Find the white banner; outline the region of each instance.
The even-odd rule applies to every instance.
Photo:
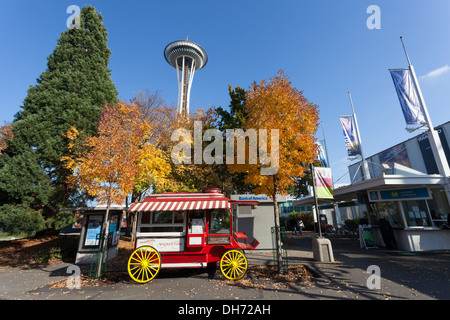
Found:
[[[359,142],[356,135],[355,124],[354,126],[353,116],[340,116],[340,120],[342,125],[346,145],[347,149],[347,153],[349,157],[355,157],[361,154]]]
[[[426,123],[416,91],[411,76],[410,69],[399,69],[397,70],[390,70],[391,76],[393,80],[395,87],[406,123],[406,129],[410,132],[423,127]]]

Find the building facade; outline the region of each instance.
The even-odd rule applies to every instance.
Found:
[[[361,162],[354,163],[349,168],[351,184],[334,190],[334,202],[356,200],[376,232],[377,239],[380,245],[386,245],[382,224],[387,225],[392,231],[395,238],[396,247],[401,250],[414,251],[450,249],[450,230],[448,229],[450,209],[449,200],[447,196],[450,187],[449,178],[439,174],[426,132],[366,158],[370,174],[370,179],[364,180],[361,171]],[[450,121],[436,128],[438,132],[447,160],[450,160],[450,150],[448,142],[450,135]]]
[[[271,227],[274,227],[274,214],[273,199],[266,195],[240,194],[242,195],[231,195],[230,199],[235,202],[246,201],[244,202],[254,201],[258,203],[254,205],[237,204],[234,208],[237,219],[236,220],[236,231],[246,233],[249,243],[255,239],[256,239],[260,242],[257,250],[272,250],[273,248]],[[277,196],[277,201],[280,208],[280,205],[286,202],[286,196]]]

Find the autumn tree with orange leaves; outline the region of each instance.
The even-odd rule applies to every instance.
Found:
[[[179,114],[176,108],[167,106],[159,91],[151,92],[144,90],[136,93],[131,102],[136,105],[143,119],[152,125],[152,130],[148,136],[149,142],[160,151],[168,162],[171,168],[170,172],[163,181],[164,182],[152,185],[152,193],[158,193],[170,191],[175,192],[198,191],[208,187],[221,187],[223,183],[217,172],[217,164],[209,165],[205,163],[197,164],[193,160],[188,164],[177,164],[172,161],[171,154],[173,147],[180,142],[172,140],[172,134],[179,129],[184,129],[191,133],[194,131],[194,123],[197,121],[202,123],[202,135],[207,129],[211,128],[216,118],[215,110],[211,108],[206,109],[200,108],[194,113],[187,115]],[[139,194],[139,190],[134,189],[132,196],[132,201],[139,201],[141,198]],[[202,143],[206,146],[206,141]],[[191,153],[191,158],[195,155]]]
[[[254,82],[247,92],[246,97],[246,110],[248,114],[243,126],[245,130],[256,129],[258,145],[257,159],[252,164],[248,151],[245,164],[229,164],[230,172],[247,172],[245,182],[255,186],[254,193],[262,193],[272,196],[274,205],[274,226],[278,228],[279,217],[278,206],[276,196],[280,194],[287,194],[287,188],[295,185],[295,178],[303,177],[308,165],[313,162],[316,157],[317,151],[316,140],[314,136],[319,124],[318,106],[311,103],[304,97],[302,92],[292,86],[288,76],[282,70],[268,81]],[[279,234],[277,233],[278,266],[281,270],[281,254]],[[267,144],[266,150],[262,150],[261,143],[266,138]],[[263,137],[264,131],[260,129],[267,129],[267,137]],[[274,157],[278,151],[278,160]],[[273,170],[266,170],[273,167],[278,166]]]
[[[2,153],[7,147],[7,142],[13,138],[13,135],[12,124],[8,123],[5,122],[3,126],[2,124],[0,127],[0,157]]]
[[[152,131],[152,124],[148,123],[141,115],[135,104],[127,104],[122,102],[116,105],[108,105],[104,107],[98,126],[98,135],[85,137],[82,141],[77,140],[79,134],[76,128],[72,127],[67,134],[68,139],[74,141],[68,147],[75,156],[63,157],[66,167],[74,173],[69,179],[70,184],[78,188],[80,192],[85,191],[96,198],[99,203],[109,206],[113,204],[122,204],[126,196],[137,186],[148,185],[152,183],[163,183],[164,177],[171,171],[161,152],[147,138]]]
[[[127,104],[122,102],[115,105],[105,105],[98,126],[98,135],[82,138],[76,128],[72,127],[66,134],[67,138],[72,141],[69,146],[71,156],[62,157],[66,167],[74,173],[69,178],[69,184],[95,197],[100,204],[106,204],[106,216],[104,220],[103,230],[109,231],[109,207],[113,204],[122,204],[130,192],[136,187],[141,187],[155,183],[164,183],[165,176],[170,172],[170,167],[165,159],[163,154],[148,138],[152,131],[152,124],[146,121],[135,104]],[[101,268],[102,255],[100,253],[97,266]],[[101,248],[105,248],[107,235],[101,243]],[[100,269],[97,269],[97,276],[100,276]]]

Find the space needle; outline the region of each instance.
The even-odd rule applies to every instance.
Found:
[[[167,62],[176,69],[178,82],[178,100],[177,109],[178,113],[187,115],[189,114],[190,94],[192,84],[195,71],[202,69],[207,64],[208,58],[206,51],[199,45],[189,40],[180,40],[169,43],[164,50],[164,55]]]

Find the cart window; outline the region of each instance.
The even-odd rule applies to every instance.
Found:
[[[150,222],[150,212],[142,212],[141,215],[142,213],[141,223],[145,224],[149,224]]]
[[[210,221],[209,232],[211,234],[230,234],[230,212],[227,210],[221,209],[217,209],[219,210],[215,210],[211,211]]]
[[[185,216],[184,212],[180,211],[159,211],[155,212],[143,212],[142,215],[141,221],[138,228],[138,232],[147,233],[180,233],[184,232],[185,225],[184,222]]]
[[[153,224],[165,224],[172,223],[172,219],[173,213],[172,211],[164,211],[162,212],[155,212],[153,218]]]
[[[183,212],[179,211],[175,211],[174,214],[174,223],[183,223],[184,219],[184,215]]]

